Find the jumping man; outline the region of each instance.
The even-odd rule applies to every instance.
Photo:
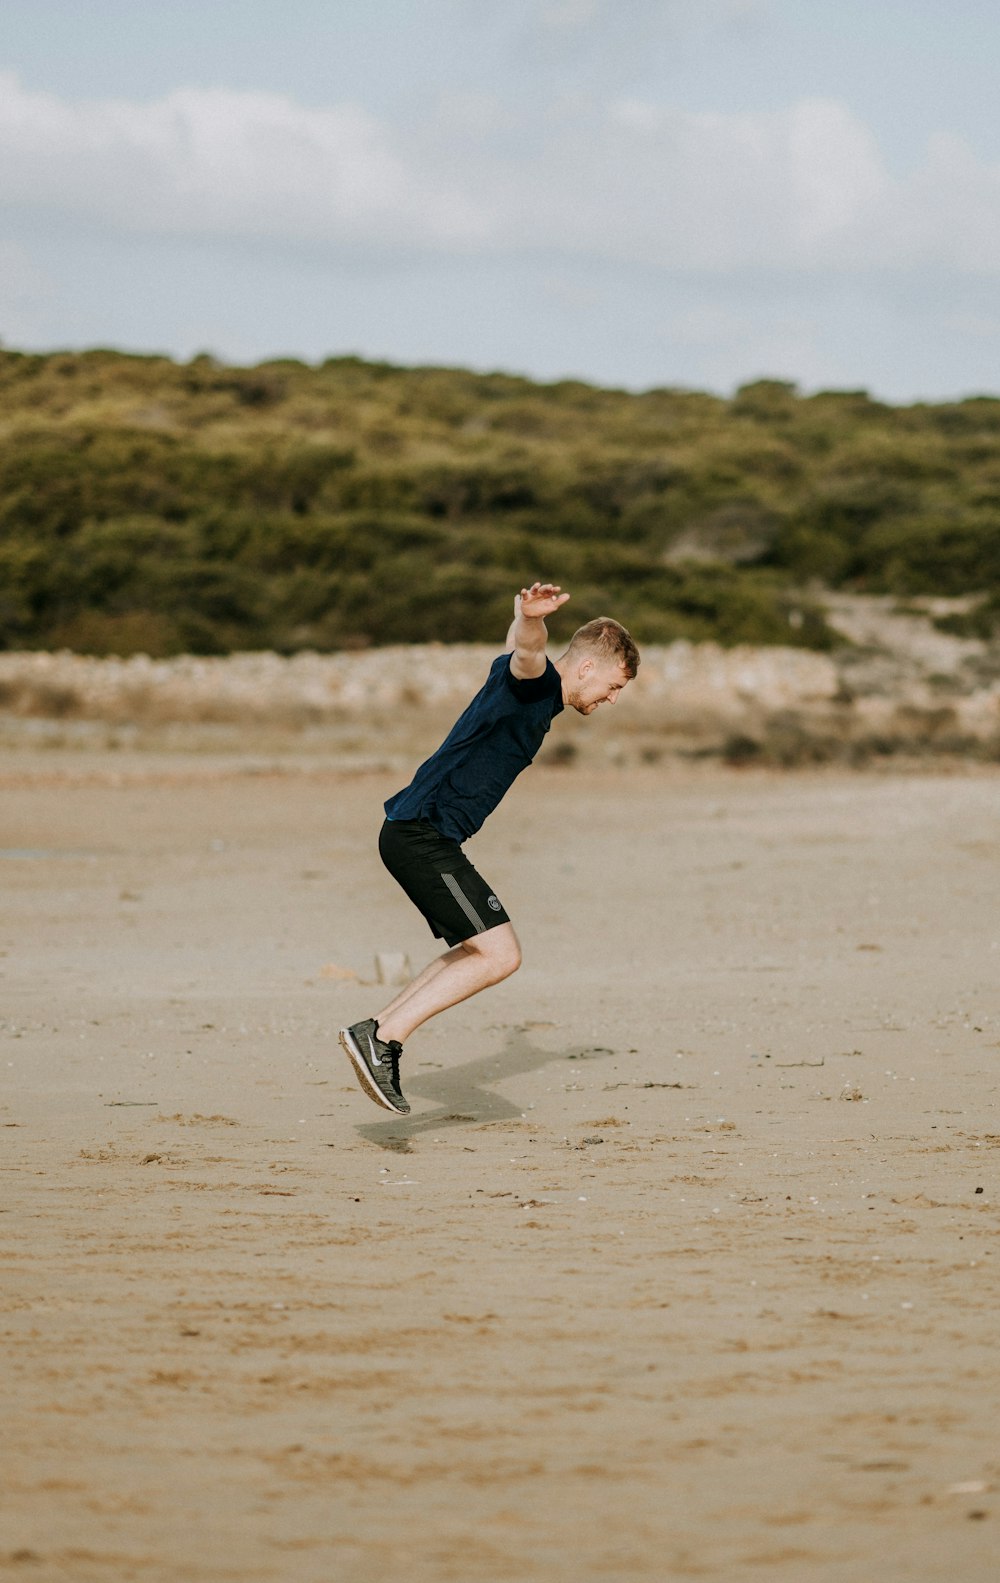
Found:
[[[517,595],[505,653],[494,660],[485,683],[438,750],[418,769],[410,785],[388,800],[378,847],[383,863],[449,949],[425,968],[379,1015],[341,1030],[340,1039],[363,1089],[376,1103],[401,1114],[411,1109],[399,1086],[399,1061],[406,1038],[429,1018],[511,975],[521,965],[521,950],[509,917],[493,890],[467,859],[461,845],[476,833],[523,769],[532,762],[554,717],[567,705],[588,716],[603,703],[613,704],[640,664],[637,648],[627,630],[611,618],[600,617],[577,629],[564,653],[553,662],[546,656],[546,619],[571,597],[555,585],[537,582]]]

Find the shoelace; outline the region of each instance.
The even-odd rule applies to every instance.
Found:
[[[386,1047],[388,1052],[391,1064],[392,1084],[395,1089],[399,1091],[399,1062],[402,1051],[402,1045],[397,1041],[390,1041]]]

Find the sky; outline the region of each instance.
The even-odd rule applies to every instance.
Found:
[[[990,0],[149,0],[0,0],[0,342],[28,350],[100,346],[249,363],[289,355],[313,362],[337,355],[504,370],[546,380],[573,377],[634,389],[673,385],[726,393],[756,377],[789,379],[805,390],[862,388],[897,403],[1000,392],[1000,7]]]

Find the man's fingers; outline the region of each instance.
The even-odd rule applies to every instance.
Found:
[[[524,614],[539,616],[552,613],[563,605],[570,597],[569,592],[563,593],[559,585],[536,582],[529,588],[523,588],[516,600],[516,608],[519,613],[525,605]]]

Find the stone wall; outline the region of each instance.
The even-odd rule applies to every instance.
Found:
[[[897,643],[849,644],[832,656],[794,649],[725,648],[684,643],[644,648],[639,676],[614,708],[603,708],[597,722],[568,716],[545,750],[563,762],[600,756],[649,762],[668,754],[716,754],[742,761],[794,762],[852,759],[892,752],[969,754],[986,759],[1000,757],[1000,668],[982,646],[954,640],[937,641],[930,658],[897,637]],[[140,742],[183,727],[192,743],[200,731],[246,743],[255,739],[308,741],[357,753],[377,742],[386,753],[425,744],[461,710],[477,688],[497,650],[473,645],[426,645],[330,655],[254,653],[218,658],[98,658],[67,653],[0,653],[0,733],[8,741],[29,739],[28,723],[49,723],[33,735],[48,740],[57,727],[100,725]],[[891,612],[878,629],[891,635]]]

